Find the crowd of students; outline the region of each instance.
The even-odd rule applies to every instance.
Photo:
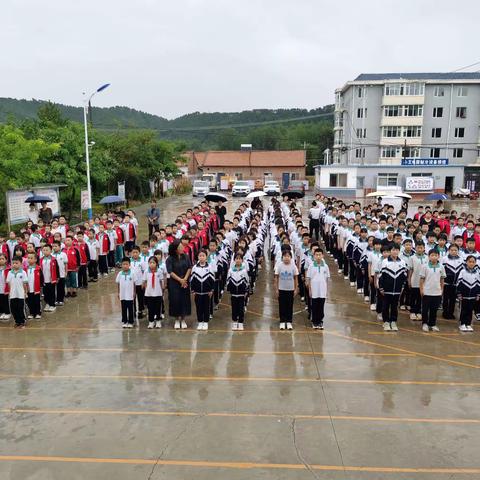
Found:
[[[364,299],[382,322],[385,331],[398,331],[398,309],[409,311],[411,321],[421,320],[423,331],[439,332],[437,324],[437,312],[441,309],[444,318],[454,320],[457,302],[459,307],[459,329],[463,332],[473,332],[472,321],[475,316],[480,320],[480,223],[469,213],[445,210],[442,204],[440,209],[419,206],[415,214],[409,218],[406,206],[395,212],[392,205],[377,203],[363,207],[357,201],[347,205],[342,200],[317,196],[318,202],[312,209],[318,217],[321,231],[327,250],[338,266],[338,271]]]
[[[281,330],[293,330],[293,304],[298,293],[314,329],[323,329],[325,300],[328,294],[330,270],[324,256],[324,248],[338,266],[338,270],[377,315],[385,331],[398,331],[398,310],[407,310],[412,321],[421,320],[423,331],[438,331],[437,312],[441,307],[445,319],[454,319],[457,302],[459,306],[460,331],[472,332],[472,317],[480,315],[480,226],[471,214],[420,207],[412,217],[408,217],[406,207],[395,213],[393,206],[377,203],[363,207],[357,202],[351,203],[317,194],[308,213],[308,226],[295,200],[272,198],[265,207],[259,199],[241,204],[234,212],[231,220],[226,219],[226,209],[221,203],[213,207],[206,201],[180,214],[173,223],[153,229],[148,240],[138,241],[138,220],[134,212],[109,212],[71,230],[62,216],[48,224],[28,222],[20,234],[11,231],[8,239],[0,238],[0,320],[8,321],[13,317],[16,328],[24,328],[27,320],[41,320],[43,312],[53,312],[64,304],[65,298],[77,296],[77,291],[120,268],[115,278],[121,307],[123,328],[133,328],[136,321],[146,316],[148,329],[162,328],[167,303],[169,316],[175,329],[188,329],[187,318],[192,314],[191,301],[193,296],[198,330],[207,330],[225,291],[229,292],[233,330],[244,330],[245,313],[268,247],[274,278],[273,284],[279,304],[279,326]]]

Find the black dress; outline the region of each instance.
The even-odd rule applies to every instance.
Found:
[[[188,281],[187,283],[187,288],[182,288],[181,284],[172,278],[168,278],[169,305],[169,315],[172,317],[185,317],[191,315],[191,309],[190,286]],[[178,257],[169,256],[166,261],[166,269],[169,274],[174,273],[179,277],[183,278],[188,270],[191,269],[191,264],[190,260],[186,254],[182,254]]]

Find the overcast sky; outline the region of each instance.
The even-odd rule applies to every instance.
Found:
[[[171,0],[2,0],[0,8],[0,97],[48,99],[56,102],[80,105],[82,92],[110,81],[111,87],[95,99],[95,106],[124,105],[170,118],[194,111],[236,111],[254,108],[300,107],[311,108],[334,102],[334,89],[363,72],[410,71],[450,71],[480,60],[478,20],[480,16],[480,0],[404,0],[397,2],[382,0]]]

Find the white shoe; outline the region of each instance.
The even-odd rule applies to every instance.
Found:
[[[187,329],[188,327],[187,323],[183,320],[181,322],[181,328],[183,329]]]
[[[197,326],[197,330],[203,330],[203,322],[199,322]]]
[[[50,307],[49,305],[45,305],[44,309],[43,307],[43,312],[48,312],[50,311]]]
[[[302,296],[301,299],[301,301],[305,301],[305,297]]]
[[[157,320],[155,323],[155,328],[160,329],[162,328],[162,322],[161,320]]]
[[[0,320],[4,320],[5,318],[5,314],[1,313],[3,314],[0,314]]]
[[[280,322],[280,330],[285,330],[286,326],[285,322]]]
[[[353,287],[356,285],[355,282],[350,282],[350,286]]]
[[[174,328],[176,329],[180,329],[180,321],[176,320],[174,324]]]
[[[56,305],[59,306],[64,306],[64,302],[56,302]]]
[[[371,304],[370,306],[370,310],[373,311],[377,310],[376,309],[376,304]]]
[[[238,324],[238,328],[236,328],[240,331],[244,331],[244,324],[239,322]]]
[[[406,310],[406,306],[405,305],[401,305],[400,308],[400,310]]]
[[[438,332],[440,331],[439,327],[435,326],[431,326],[433,327],[430,327],[430,331]]]
[[[56,311],[56,307],[52,306],[50,306],[48,311],[52,313]]]
[[[380,313],[378,314],[377,315],[377,320],[382,320],[383,318],[382,314]]]
[[[122,323],[122,328],[127,328],[127,323]]]
[[[213,319],[213,315],[210,314],[209,317],[210,320]]]
[[[239,326],[238,322],[232,322],[232,330],[236,331],[237,329],[238,331],[238,324]]]
[[[338,274],[342,274],[343,272],[343,270],[339,269],[338,272]]]
[[[291,322],[287,322],[286,325],[287,330],[293,330],[293,326]]]
[[[161,319],[163,320],[165,317],[166,316],[162,313],[160,316]]]
[[[397,331],[399,330],[396,322],[391,322],[390,325],[392,331]]]
[[[468,331],[467,326],[463,324],[459,326],[459,330],[463,332],[464,332]]]
[[[417,318],[416,314],[415,313],[411,313],[410,316],[410,320],[416,320]]]
[[[130,323],[128,323],[127,326],[128,329],[130,329],[134,328],[134,325]]]
[[[37,320],[41,320],[42,316],[41,318],[41,315],[36,315],[35,318]]]
[[[35,317],[33,315],[29,315],[28,314],[27,319],[32,319]]]
[[[386,322],[384,322],[383,325],[383,330],[386,331],[390,331],[392,330],[391,327],[390,323]]]
[[[147,328],[149,329],[153,329],[155,326],[155,322],[153,321],[151,322],[149,322]]]
[[[201,328],[205,331],[208,331],[209,326],[208,322],[203,322],[203,328]]]
[[[472,326],[471,325],[467,325],[469,326],[466,326],[468,332],[474,332],[474,330]]]
[[[362,294],[363,293],[363,289],[359,288],[357,288],[357,294]]]
[[[369,303],[370,299],[370,297],[368,296],[364,296],[364,301],[365,303]]]
[[[417,319],[418,320],[422,320],[422,315],[423,314],[419,313],[417,315],[416,313]]]
[[[344,279],[347,280],[348,280],[349,277],[348,276],[344,276]]]
[[[427,324],[423,324],[422,326],[422,330],[425,332],[429,332],[429,328]]]
[[[5,320],[9,320],[11,318],[11,314],[5,314],[3,319]]]

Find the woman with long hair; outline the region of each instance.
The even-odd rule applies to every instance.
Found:
[[[189,257],[184,252],[184,248],[180,240],[176,240],[169,245],[169,256],[166,261],[166,268],[169,275],[168,283],[169,301],[169,315],[176,318],[174,326],[175,329],[184,329],[188,328],[185,317],[191,315],[191,304],[189,279],[192,267]]]

